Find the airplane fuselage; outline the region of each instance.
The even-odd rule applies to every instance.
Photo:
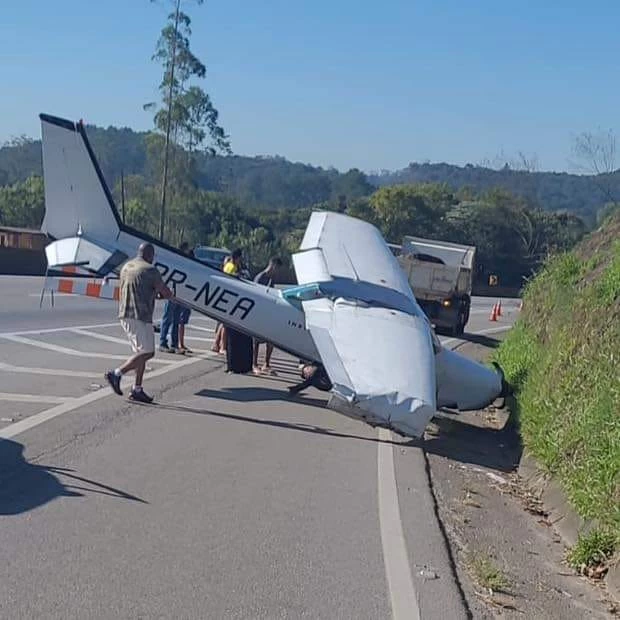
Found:
[[[164,282],[181,302],[194,310],[252,336],[271,342],[278,348],[302,359],[320,362],[320,358],[306,325],[303,311],[284,298],[279,290],[238,279],[215,269],[197,260],[172,251],[153,243],[156,247],[154,264],[161,274]],[[144,241],[122,230],[114,245],[130,257],[135,255],[137,248]]]

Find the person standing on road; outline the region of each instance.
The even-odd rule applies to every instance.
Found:
[[[238,248],[233,251],[230,257],[225,260],[222,271],[227,274],[238,278],[242,263],[242,250]],[[225,326],[221,323],[218,323],[216,330],[216,338],[212,350],[220,354],[226,353],[227,339]]]
[[[189,307],[180,305],[178,312],[178,352],[182,354],[193,353],[190,349],[185,346],[185,327],[188,323],[191,314],[191,310]],[[180,247],[181,251],[193,258],[194,254],[186,241]]]
[[[120,385],[122,376],[130,371],[135,370],[135,381],[129,398],[138,402],[149,403],[154,400],[144,392],[142,385],[146,362],[154,356],[155,346],[153,323],[153,314],[156,295],[158,292],[163,299],[174,300],[173,292],[164,284],[160,272],[153,266],[154,248],[151,243],[144,243],[139,246],[137,256],[122,267],[120,274],[120,293],[118,317],[131,345],[134,355],[118,368],[106,372],[104,376],[116,394],[123,395]]]
[[[253,350],[253,372],[256,374],[266,373],[271,375],[275,374],[270,366],[270,362],[274,347],[272,343],[264,341],[258,339],[254,339]],[[269,287],[273,287],[279,270],[283,264],[279,257],[272,257],[269,262],[266,268],[255,276],[254,281],[255,283]],[[265,362],[262,368],[259,367],[258,362],[259,348],[262,343],[266,345],[265,358]]]
[[[186,323],[189,318],[189,310],[177,303],[171,300],[167,300],[164,306],[160,329],[160,341],[159,350],[163,352],[174,353],[178,351],[183,353],[185,348],[184,344],[180,347],[179,342],[181,320],[184,319]],[[187,242],[183,242],[179,248],[184,254],[191,255],[191,251]],[[168,332],[170,332],[170,347],[168,344]]]

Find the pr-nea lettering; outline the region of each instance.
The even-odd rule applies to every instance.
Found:
[[[169,271],[169,267],[161,263],[157,262],[153,265],[160,271],[160,273],[163,279]]]
[[[176,269],[175,268],[165,281],[165,284],[170,287],[176,289],[176,284],[182,284],[187,279],[187,275],[183,272]]]
[[[218,297],[213,306],[216,310],[223,312],[228,312],[228,309],[226,307],[230,300],[224,297],[228,295],[235,295],[233,296],[238,297],[237,293],[223,289],[220,293]],[[225,307],[221,307],[221,303],[223,303]]]
[[[194,297],[195,302],[200,302],[206,306],[210,306],[217,310],[228,314],[232,317],[238,315],[241,320],[245,320],[255,304],[254,300],[246,297],[239,297],[239,293],[217,286],[211,288],[210,283],[207,281]],[[238,297],[236,303],[231,307],[233,300]]]

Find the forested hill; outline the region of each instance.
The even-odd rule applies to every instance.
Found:
[[[598,210],[607,202],[620,199],[620,172],[596,177],[562,173],[517,171],[506,168],[499,170],[470,165],[462,167],[446,164],[412,164],[403,170],[367,176],[354,169],[345,173],[289,161],[282,157],[208,156],[198,155],[193,176],[200,187],[207,190],[221,191],[236,197],[241,205],[251,208],[299,208],[329,201],[337,201],[339,196],[345,196],[349,200],[372,193],[377,186],[421,182],[444,182],[466,196],[469,188],[474,195],[491,188],[500,187],[525,198],[529,203],[550,211],[571,211],[592,222]],[[116,186],[121,174],[143,176],[148,183],[158,183],[149,164],[148,149],[148,133],[124,128],[86,126],[88,135],[110,186]],[[0,149],[0,186],[22,181],[32,174],[41,174],[41,141],[18,139]]]
[[[551,211],[569,211],[577,214],[587,220],[594,220],[597,211],[610,201],[620,201],[620,170],[608,175],[591,176],[549,172],[533,172],[513,170],[508,167],[498,170],[473,165],[457,166],[444,163],[432,164],[423,164],[414,163],[399,171],[371,175],[367,178],[373,185],[380,186],[407,183],[432,182],[443,182],[456,189],[471,188],[476,194],[499,186],[513,194],[520,195],[532,204]]]
[[[376,188],[368,183],[365,175],[356,169],[343,174],[334,169],[326,169],[289,161],[282,157],[209,156],[197,153],[193,176],[200,189],[218,191],[234,196],[241,205],[250,208],[290,208],[307,207],[318,203],[337,201],[339,195],[353,199],[371,194]],[[152,169],[148,153],[148,133],[110,127],[106,129],[86,125],[88,137],[110,187],[117,186],[122,171],[126,176],[135,175],[143,176],[148,184],[159,184],[161,171]],[[0,186],[23,181],[33,174],[41,175],[41,141],[22,138],[0,148]]]

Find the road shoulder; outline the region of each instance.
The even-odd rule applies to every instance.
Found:
[[[576,574],[564,561],[566,549],[536,494],[526,486],[517,473],[523,450],[517,433],[504,409],[489,408],[485,410],[456,415],[444,413],[430,426],[425,437],[425,450],[439,516],[450,542],[457,575],[470,611],[477,618],[608,618],[613,611],[604,590]],[[467,356],[481,361],[487,358],[497,341],[490,338],[488,342],[467,342],[458,349]]]

